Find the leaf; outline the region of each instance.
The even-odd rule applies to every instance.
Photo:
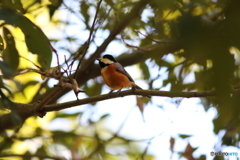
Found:
[[[4,27],[3,30],[4,37],[6,42],[6,48],[3,53],[3,60],[7,63],[8,63],[12,70],[15,71],[17,70],[19,63],[19,54],[17,50],[15,45],[15,41],[11,33],[8,29]]]
[[[137,105],[140,111],[142,116],[143,122],[145,122],[144,113],[144,102],[143,104],[142,98],[141,98],[137,96],[136,97]]]
[[[20,0],[0,0],[0,3],[3,7],[8,8],[15,10],[17,10],[21,12],[21,13],[25,13],[25,11]]]
[[[174,151],[175,139],[171,137],[170,140],[170,149],[173,155]]]
[[[15,11],[7,8],[0,8],[0,19],[4,20],[6,24],[11,24],[11,25],[19,27],[22,31],[24,33],[26,44],[30,52],[31,52],[38,55],[38,61],[41,65],[42,66],[46,66],[44,67],[49,68],[51,63],[52,57],[52,52],[50,44],[48,39],[41,29],[38,27],[32,22],[27,18],[18,12]]]
[[[38,56],[38,61],[41,65],[42,67],[45,66],[48,68],[50,67],[52,58],[52,52],[51,47],[49,41],[45,35],[40,28],[39,28],[33,23],[30,20],[23,16],[20,16],[17,25],[23,32],[25,36],[25,38],[26,44],[31,53],[39,55]]]
[[[87,27],[88,28],[89,27],[88,22],[89,24],[90,17],[88,11],[90,6],[86,3],[88,2],[82,1],[81,2],[80,7],[82,16],[83,16],[85,20],[85,24]]]
[[[115,3],[114,4],[112,0],[105,0],[106,3],[112,7],[114,7]]]
[[[82,112],[72,113],[71,114],[62,112],[57,112],[56,115],[56,117],[61,118],[71,118],[79,116],[81,113],[82,115]]]
[[[181,137],[183,139],[193,136],[191,135],[186,135],[180,134],[179,137]]]
[[[3,74],[3,78],[9,79],[13,77],[14,75],[14,73],[10,67],[6,62],[2,61],[0,61],[0,68]]]
[[[139,65],[143,73],[144,78],[143,76],[144,79],[149,79],[150,77],[150,75],[148,67],[144,62],[140,63]]]
[[[45,146],[42,146],[39,148],[38,149],[36,152],[36,154],[43,155],[47,155],[46,149]]]
[[[104,119],[109,116],[111,115],[107,113],[108,114],[104,114],[100,117],[99,121]]]
[[[3,82],[2,78],[0,76],[0,88],[1,88],[5,89],[8,93],[9,96],[13,96],[13,95],[12,91],[8,88],[7,88]],[[0,105],[0,109],[1,111],[1,107]],[[1,100],[0,103],[1,105]]]
[[[15,25],[18,19],[18,14],[17,16],[15,11],[8,8],[0,8],[0,19],[5,21],[5,23],[13,25]]]
[[[189,160],[195,160],[195,158],[193,156],[193,152],[198,148],[193,148],[189,142],[183,154],[182,155]]]
[[[4,49],[4,44],[2,36],[0,34],[0,53],[2,53]]]
[[[57,9],[60,7],[63,2],[63,0],[48,0],[52,3],[49,5],[48,4],[50,18],[52,18],[52,17]]]
[[[83,90],[86,90],[86,93],[89,97],[97,95],[100,95],[102,88],[102,84],[97,82],[93,83],[90,87],[87,85],[85,85]]]

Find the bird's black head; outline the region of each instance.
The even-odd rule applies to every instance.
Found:
[[[104,68],[104,67],[117,62],[112,55],[107,54],[102,57],[97,59],[99,62],[100,67],[103,68]]]
[[[108,59],[114,62],[117,62],[112,55],[107,54],[103,56],[104,59]]]

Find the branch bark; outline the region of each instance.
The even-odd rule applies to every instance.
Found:
[[[109,94],[99,95],[79,100],[72,101],[58,104],[45,105],[40,111],[37,111],[41,114],[42,113],[48,112],[57,111],[73,107],[91,103],[102,101],[115,98],[118,98],[131,95],[138,95],[145,96],[149,95],[149,96],[170,97],[170,98],[177,97],[189,98],[198,97],[203,97],[216,96],[216,95],[215,91],[192,92],[172,91],[147,90],[146,90],[125,90],[127,91],[122,91],[118,94],[119,93],[112,93],[109,97]],[[28,104],[14,103],[13,101],[15,108],[15,113],[19,114],[20,118],[24,120],[29,117],[33,116],[37,114],[33,112],[38,105],[38,103],[32,104]],[[7,114],[0,117],[0,132],[4,131],[6,129],[12,128],[15,124],[12,122],[11,117],[12,119],[11,114]],[[233,90],[232,94],[240,94],[240,90]]]
[[[148,90],[134,90],[130,90],[122,91],[119,93],[114,92],[109,95],[110,94],[99,95],[79,100],[71,101],[59,104],[45,105],[43,107],[39,112],[45,112],[58,111],[64,109],[70,108],[76,106],[92,103],[106,100],[116,98],[133,95],[148,96],[171,97],[169,98],[178,97],[188,98],[197,97],[202,97],[215,96],[215,92],[214,91],[194,92],[190,92],[172,91],[168,91]],[[15,111],[22,112],[28,112],[32,114],[33,115],[37,115],[34,112],[38,106],[38,103],[32,104],[28,104],[14,103],[13,101]]]
[[[174,91],[168,91],[148,90],[127,90],[125,91],[121,91],[118,96],[118,93],[112,93],[109,98],[109,94],[100,95],[87,98],[80,100],[72,101],[64,103],[59,104],[47,105],[43,107],[43,111],[46,112],[57,111],[68,108],[81,105],[97,102],[115,98],[118,98],[126,96],[135,95],[147,96],[147,95],[151,96],[168,97],[172,98],[175,97],[191,98],[194,97],[203,97],[214,96],[215,94],[215,92],[214,91],[194,92],[184,92],[178,91],[180,92]]]

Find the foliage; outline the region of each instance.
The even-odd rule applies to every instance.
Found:
[[[0,16],[1,22],[0,46],[1,56],[0,67],[2,74],[0,81],[1,104],[0,109],[0,157],[15,157],[26,159],[38,158],[63,159],[67,155],[73,159],[127,159],[155,159],[154,155],[147,151],[154,137],[146,140],[138,140],[130,139],[120,134],[122,128],[128,121],[123,121],[119,129],[115,132],[110,129],[106,132],[109,136],[100,129],[111,114],[102,114],[98,119],[86,118],[89,110],[83,110],[79,113],[70,113],[58,111],[60,109],[73,107],[80,103],[85,104],[90,108],[96,105],[99,97],[103,90],[103,82],[98,76],[100,75],[99,66],[93,63],[108,47],[117,43],[121,46],[125,46],[124,50],[119,50],[117,60],[124,66],[132,66],[136,64],[149,88],[155,90],[170,86],[167,97],[186,97],[183,92],[194,91],[201,92],[201,97],[201,104],[207,112],[210,107],[216,108],[218,114],[213,123],[216,136],[224,130],[224,135],[221,139],[221,146],[228,146],[239,147],[240,127],[239,128],[240,117],[238,86],[240,81],[239,63],[240,33],[240,0],[195,0],[142,0],[138,1],[104,0],[71,1],[55,0],[0,0]],[[192,137],[188,135],[178,135],[176,139],[170,136],[168,148],[172,155],[177,154],[179,159],[182,155],[187,159],[205,159],[207,155],[202,155],[197,158],[192,155],[196,149],[189,142],[181,154],[174,151],[175,139],[187,140]],[[59,99],[71,92],[72,89],[79,100],[72,103],[65,103],[59,108]],[[47,128],[46,124],[52,123],[56,120],[68,123],[67,129],[57,130]],[[137,105],[141,109],[152,101],[144,98],[137,98]],[[155,66],[158,70],[165,69],[164,78],[162,84],[157,82],[163,77],[160,73],[151,71]],[[152,96],[165,94],[165,92],[154,92],[142,91],[142,95],[152,94]],[[147,141],[147,146],[142,151],[140,143],[136,145],[136,142]],[[86,125],[77,123],[77,119],[86,119]],[[194,81],[186,83],[186,79],[192,74]],[[56,85],[52,86],[51,79],[56,79]],[[69,15],[74,15],[74,20],[67,19]],[[101,100],[110,99],[107,96]],[[42,121],[39,117],[43,117]],[[31,144],[30,148],[27,144]]]

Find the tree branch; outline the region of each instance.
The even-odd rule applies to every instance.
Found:
[[[131,95],[140,95],[145,96],[149,95],[150,96],[169,97],[173,98],[174,97],[192,98],[195,97],[203,97],[214,96],[215,94],[215,92],[214,91],[194,92],[184,92],[178,91],[180,92],[174,91],[168,91],[148,90],[127,90],[125,91],[121,91],[118,96],[118,93],[112,93],[109,98],[109,96],[108,94],[100,95],[87,98],[80,100],[72,101],[64,103],[59,104],[47,105],[43,107],[43,111],[45,112],[56,111],[72,107],[87,104],[102,101],[115,98],[118,98]]]
[[[106,40],[102,43],[93,54],[95,56],[91,56],[87,61],[86,59],[82,66],[84,67],[79,69],[78,77],[77,75],[76,79],[79,85],[80,86],[84,85],[88,80],[96,77],[100,75],[100,70],[98,65],[94,65],[93,63],[96,57],[97,57],[106,49],[109,44],[115,37],[118,34],[133,20],[137,18],[144,7],[152,1],[148,0],[140,0],[124,18],[120,21],[118,25],[110,34]],[[133,53],[122,56],[118,58],[119,61],[123,66],[132,65],[145,60],[149,58],[154,58],[154,52],[158,52],[159,53],[158,58],[166,54],[174,52],[177,50],[181,49],[181,45],[177,44],[172,45],[161,45],[157,44],[159,45],[152,45],[146,48],[152,48],[150,49],[152,50],[144,52],[140,51],[134,51]],[[59,98],[66,93],[71,90],[67,88],[52,88],[48,90],[47,89],[46,94],[40,95],[35,96],[31,103],[38,102],[36,101],[42,100],[50,96],[51,102],[50,100],[48,104],[54,103]],[[0,128],[0,132],[7,128],[12,128],[16,125],[13,123],[6,123],[12,121],[11,113],[0,117]],[[22,113],[18,112],[19,115],[24,123],[25,119],[32,115],[32,113],[30,114]],[[6,118],[3,121],[2,118]],[[1,122],[4,122],[4,124],[2,123]],[[154,48],[153,50],[152,47]],[[84,63],[87,62],[86,64]]]
[[[82,67],[78,70],[76,71],[78,74],[76,78],[77,82],[80,86],[84,84],[88,79],[96,77],[100,75],[100,71],[99,73],[97,69],[96,71],[96,66],[94,65],[94,61],[99,57],[102,52],[104,52],[107,47],[122,30],[132,21],[140,16],[140,14],[146,5],[150,3],[153,0],[141,0],[136,4],[135,4],[131,11],[124,17],[122,19],[116,27],[117,28],[114,28],[106,39],[88,59],[83,61],[81,65]],[[38,99],[33,99],[32,103],[37,101],[35,100],[43,99],[47,97],[45,96],[53,96],[53,94],[55,98],[48,104],[54,103],[53,102],[69,91],[69,89],[63,89],[57,88],[51,91],[50,90],[50,94],[45,94],[39,97],[40,96],[35,97]]]
[[[70,108],[76,106],[92,103],[106,100],[116,98],[133,95],[148,96],[171,97],[169,98],[178,97],[187,98],[198,97],[202,97],[215,96],[215,91],[194,92],[171,91],[148,90],[137,90],[139,89],[134,90],[130,89],[132,90],[121,91],[120,93],[115,92],[110,94],[111,95],[107,94],[99,95],[79,100],[71,101],[63,103],[57,104],[48,105],[44,105],[42,109],[39,110],[39,112],[45,112],[58,111],[63,109]],[[29,112],[33,114],[36,109],[38,107],[39,103],[29,104],[16,103],[12,102],[14,105],[14,110],[20,112]],[[240,92],[240,90],[235,90],[234,92],[235,94],[239,92]]]
[[[111,93],[110,97],[109,94],[99,95],[79,100],[71,101],[63,103],[57,104],[47,105],[43,106],[43,108],[37,112],[38,115],[43,116],[41,113],[56,111],[57,111],[73,107],[91,103],[102,101],[115,98],[118,98],[131,95],[151,96],[168,97],[172,98],[175,97],[190,98],[199,97],[203,97],[216,96],[216,95],[215,91],[192,92],[172,91],[147,90],[146,90],[125,90],[127,91],[122,91],[118,94],[119,93]],[[32,104],[28,104],[14,103],[13,101],[14,105],[14,109],[19,116],[24,120],[29,117],[32,116],[36,115],[35,109],[38,105],[38,103]],[[11,119],[11,113],[7,114],[0,117],[0,132],[12,127],[14,124]],[[237,90],[233,90],[232,93],[235,94],[240,94],[240,90],[239,89]]]

